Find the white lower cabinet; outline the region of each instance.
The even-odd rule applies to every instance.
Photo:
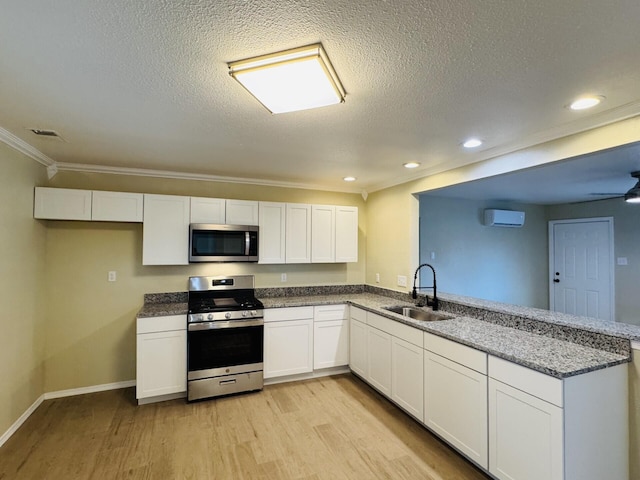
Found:
[[[417,419],[423,421],[423,348],[403,340],[392,336],[392,373],[391,377],[392,381],[391,396],[392,400]]]
[[[562,408],[490,378],[489,389],[490,463],[490,472],[500,479],[529,480],[547,479],[552,480],[559,480],[563,478],[563,417]]]
[[[489,472],[499,479],[518,480],[550,479],[577,480],[625,480],[629,478],[627,368],[625,364],[562,379],[554,378],[498,358],[489,356]]]
[[[424,357],[424,424],[483,468],[488,468],[487,431],[487,376],[427,350]]]
[[[367,331],[368,373],[367,379],[371,385],[385,395],[391,397],[392,377],[392,336],[384,331],[368,326]]]
[[[349,331],[348,308],[344,303],[337,305],[324,305],[314,307],[314,362],[313,366],[315,370],[332,367],[345,366],[349,364]]]
[[[264,379],[313,372],[313,307],[290,307],[292,308],[265,309],[264,340]]]
[[[154,397],[160,398],[172,394],[181,394],[186,392],[187,375],[186,330],[186,315],[181,315],[171,316],[143,318],[137,318],[136,353],[136,397],[140,403],[145,403]]]
[[[351,370],[364,379],[368,379],[368,367],[367,336],[366,311],[351,306],[350,311],[349,364]]]

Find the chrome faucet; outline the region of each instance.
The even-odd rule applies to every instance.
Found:
[[[418,266],[415,272],[414,276],[412,293],[412,297],[414,300],[417,299],[417,288],[433,288],[433,300],[430,300],[428,296],[425,294],[426,302],[426,306],[431,307],[434,311],[438,310],[439,304],[437,296],[436,278],[436,274],[435,270],[432,265],[426,263]],[[426,266],[430,268],[433,273],[433,287],[416,287],[416,283],[418,275],[421,268]],[[417,303],[416,306],[422,306]]]

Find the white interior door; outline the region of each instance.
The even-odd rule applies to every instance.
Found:
[[[555,221],[549,222],[550,242],[550,306],[554,311],[614,321],[613,218],[603,218]]]

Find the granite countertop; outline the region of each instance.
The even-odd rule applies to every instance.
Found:
[[[430,322],[416,320],[390,312],[382,307],[394,305],[413,306],[410,302],[372,293],[337,293],[339,294],[266,297],[261,298],[265,308],[277,308],[347,303],[425,331],[457,342],[557,378],[564,378],[624,363],[630,361],[630,350],[622,351],[609,351],[501,325],[487,321],[460,315],[456,316],[452,319]],[[167,294],[174,297],[165,297],[160,294],[145,295],[145,304],[138,313],[137,317],[147,317],[188,314],[186,299],[178,294]],[[446,299],[453,301],[451,296],[444,295]],[[474,307],[483,308],[475,303]]]
[[[553,338],[495,324],[469,317],[457,317],[447,320],[429,322],[416,320],[384,310],[385,306],[399,305],[412,306],[410,303],[379,295],[364,293],[362,294],[267,298],[262,300],[266,308],[305,306],[342,303],[347,303],[425,331],[457,342],[549,375],[558,378],[563,378],[628,362],[630,359],[629,355],[609,352]]]

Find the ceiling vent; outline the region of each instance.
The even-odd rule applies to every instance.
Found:
[[[61,135],[55,131],[53,130],[43,129],[31,128],[33,129],[28,129],[33,133],[41,137],[55,139],[62,141],[65,141]]]
[[[505,227],[521,227],[524,225],[525,217],[525,212],[493,209],[486,209],[484,212],[484,225],[488,226]]]

